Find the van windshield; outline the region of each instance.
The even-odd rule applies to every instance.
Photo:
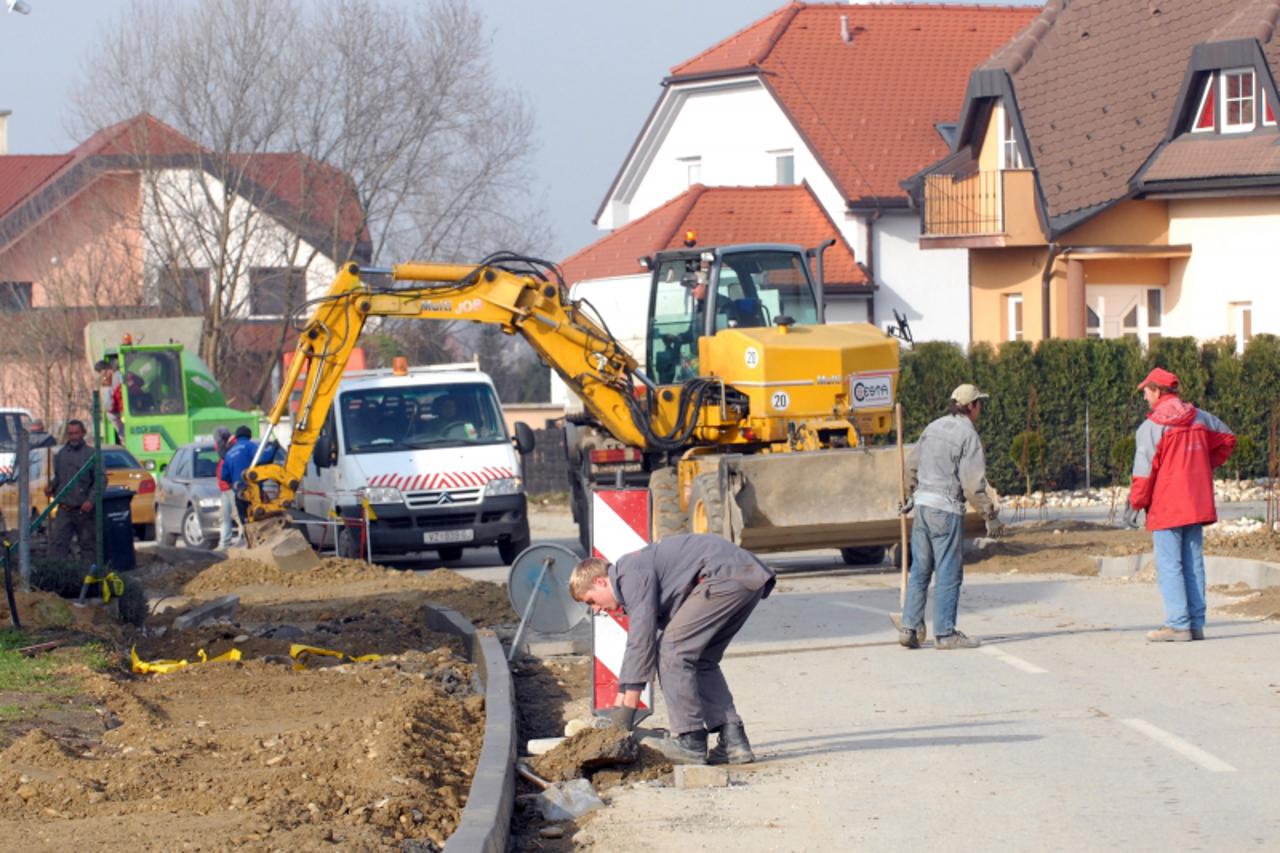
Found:
[[[361,389],[344,392],[339,399],[345,449],[350,454],[389,452],[399,450],[500,443],[509,441],[494,390],[485,383],[458,383]]]

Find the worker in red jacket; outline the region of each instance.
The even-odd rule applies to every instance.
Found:
[[[1135,458],[1126,519],[1131,526],[1137,526],[1138,511],[1146,510],[1146,528],[1152,532],[1157,578],[1165,609],[1165,626],[1147,633],[1148,642],[1177,642],[1203,639],[1206,608],[1202,526],[1217,521],[1214,498],[1213,469],[1223,464],[1233,452],[1237,438],[1220,419],[1183,401],[1178,395],[1179,377],[1165,369],[1154,368],[1139,386],[1151,410],[1137,432]]]

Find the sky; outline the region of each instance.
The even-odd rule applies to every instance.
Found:
[[[493,28],[493,69],[501,84],[521,91],[536,115],[533,198],[545,209],[555,236],[550,258],[560,260],[603,235],[591,222],[661,90],[661,82],[670,68],[785,4],[778,0],[472,0]],[[0,110],[13,110],[9,122],[9,153],[62,153],[78,144],[68,133],[69,99],[80,68],[80,58],[93,52],[98,39],[125,4],[123,0],[26,0],[33,12],[25,16],[0,12]],[[409,8],[421,0],[390,0]]]

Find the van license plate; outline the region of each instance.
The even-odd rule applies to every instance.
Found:
[[[474,529],[459,529],[457,530],[427,531],[423,535],[425,544],[468,542],[474,539]]]

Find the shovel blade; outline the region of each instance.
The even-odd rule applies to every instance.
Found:
[[[587,813],[603,807],[604,803],[597,795],[590,782],[585,779],[576,779],[569,781],[552,784],[538,796],[538,807],[547,820],[558,821],[575,819]]]

